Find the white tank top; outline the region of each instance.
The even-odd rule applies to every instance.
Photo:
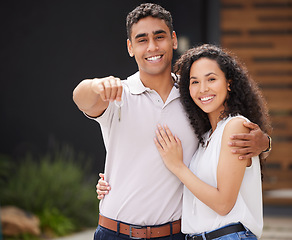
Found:
[[[262,197],[261,174],[259,157],[252,157],[252,165],[246,169],[237,200],[232,210],[227,215],[223,216],[220,215],[196,198],[186,187],[184,187],[182,221],[182,232],[186,234],[196,234],[208,231],[211,231],[228,224],[233,223],[240,222],[258,237],[261,237],[263,225]],[[210,132],[206,133],[203,140],[210,140],[207,148],[200,145],[192,159],[189,168],[194,174],[202,180],[212,186],[217,187],[217,168],[221,146],[221,140],[225,126],[233,117],[229,117],[217,123],[217,127],[209,139]],[[241,116],[237,116],[242,118],[247,119]]]

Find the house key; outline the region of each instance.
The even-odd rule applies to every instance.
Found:
[[[121,108],[123,105],[123,100],[119,101],[116,101],[115,99],[115,104],[118,108],[118,119],[120,123],[121,117]]]

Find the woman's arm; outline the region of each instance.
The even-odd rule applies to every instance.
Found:
[[[183,156],[181,142],[177,137],[173,135],[166,125],[164,130],[160,125],[156,133],[157,137],[154,141],[160,153],[167,168],[175,174],[181,181],[197,198],[219,214],[224,215],[228,214],[235,204],[239,191],[246,167],[250,163],[251,159],[245,160],[239,160],[238,157],[240,155],[231,153],[231,148],[228,144],[230,134],[242,133],[249,130],[245,129],[242,123],[243,119],[235,118],[230,121],[225,127],[222,138],[221,149],[217,171],[217,187],[213,187],[199,179],[196,175],[191,172],[183,162]]]

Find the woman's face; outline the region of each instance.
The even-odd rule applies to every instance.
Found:
[[[229,85],[226,79],[224,74],[215,60],[213,60],[206,58],[201,58],[192,64],[190,71],[189,88],[190,94],[193,100],[203,111],[207,113],[209,117],[213,116],[217,118],[220,116],[220,112],[224,110],[224,102],[227,97]]]

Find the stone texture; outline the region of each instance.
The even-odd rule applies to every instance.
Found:
[[[40,235],[41,231],[39,225],[40,225],[40,221],[39,220],[36,216],[26,212],[16,207],[11,206],[1,207],[1,212],[2,232],[4,236],[15,236],[26,233],[31,234],[36,236]]]

